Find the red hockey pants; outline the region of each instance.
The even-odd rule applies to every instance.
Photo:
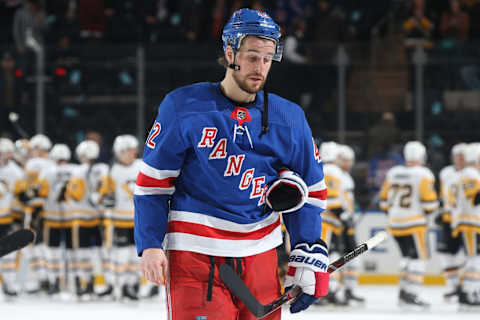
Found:
[[[273,249],[260,254],[241,258],[214,257],[193,252],[172,250],[168,252],[170,278],[166,285],[167,295],[167,311],[169,320],[250,320],[256,319],[248,310],[241,301],[234,297],[220,279],[218,268],[221,264],[229,262],[234,268],[258,300],[264,304],[272,301],[280,295],[280,286],[277,274],[277,251]],[[281,316],[281,309],[263,319],[270,320],[279,320]],[[211,281],[211,301],[207,301],[210,274],[213,269],[213,281]]]

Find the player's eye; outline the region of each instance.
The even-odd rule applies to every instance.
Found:
[[[255,63],[259,61],[260,59],[260,55],[259,55],[255,53],[249,53],[247,56],[247,60],[251,63]]]

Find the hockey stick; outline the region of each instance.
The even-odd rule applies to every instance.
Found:
[[[301,295],[302,291],[300,287],[295,286],[270,303],[266,304],[261,304],[251,292],[243,281],[228,264],[223,264],[219,267],[220,277],[225,284],[239,300],[240,299],[255,317],[259,318],[263,318],[281,307],[282,305],[295,299]],[[355,249],[339,258],[328,266],[327,272],[332,273],[353,259],[376,246],[387,238],[387,234],[385,231],[381,231],[364,243],[358,245]]]
[[[21,229],[10,234],[0,239],[0,257],[4,256],[10,253],[20,249],[26,246],[30,243],[34,241],[34,237],[35,235],[33,231],[29,229]]]

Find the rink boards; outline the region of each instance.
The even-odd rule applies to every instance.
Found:
[[[398,282],[399,262],[401,258],[399,249],[393,239],[390,235],[389,238],[371,251],[359,258],[360,272],[359,282],[363,284],[391,284]],[[426,268],[426,272],[425,283],[430,284],[440,285],[444,284],[444,280],[441,274],[441,262],[436,251],[439,232],[438,227],[431,221],[429,221],[428,244],[428,248],[430,255]],[[367,212],[359,215],[359,219],[356,228],[356,236],[357,242],[361,242],[371,237],[377,232],[381,230],[385,230],[388,221],[385,212]],[[461,259],[462,255],[458,257]]]

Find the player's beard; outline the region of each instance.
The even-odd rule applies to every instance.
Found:
[[[246,75],[243,79],[239,74],[238,76],[238,71],[234,72],[233,73],[233,78],[240,89],[250,94],[255,94],[259,91],[262,90],[265,84],[266,79],[262,77],[263,79],[259,86],[249,85],[247,82],[249,77],[254,75],[257,76],[257,74],[250,74]]]

